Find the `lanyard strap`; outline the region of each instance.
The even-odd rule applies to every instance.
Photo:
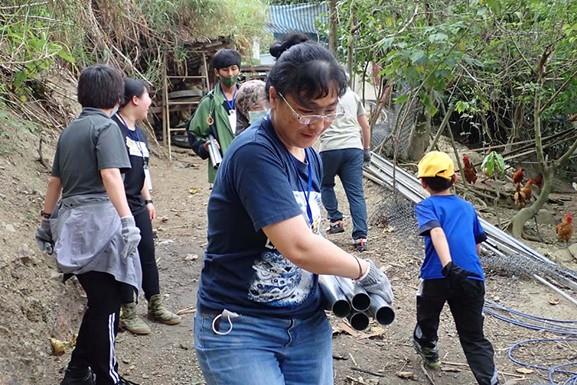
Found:
[[[309,200],[310,194],[312,190],[312,174],[313,172],[311,163],[309,160],[308,153],[305,148],[305,160],[307,163],[307,187],[306,191],[303,187],[301,179],[298,171],[298,167],[293,163],[295,167],[297,174],[299,185],[305,196],[306,204],[306,208],[310,227],[313,225],[313,218],[312,211]]]
[[[228,100],[224,92],[225,91],[222,91],[226,104],[227,102],[228,109],[229,111],[235,109],[235,101],[237,90],[236,86],[231,100]],[[222,88],[220,89],[222,90]]]

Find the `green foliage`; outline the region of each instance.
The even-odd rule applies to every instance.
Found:
[[[503,156],[495,151],[491,151],[483,160],[481,167],[483,173],[490,178],[494,178],[496,179],[504,176],[505,170],[505,164]]]
[[[519,135],[519,129],[533,131],[533,106],[536,94],[544,103],[542,114],[544,134],[550,134],[559,129],[559,118],[577,112],[577,77],[575,71],[577,60],[577,2],[573,0],[473,0],[466,2],[455,0],[432,0],[410,3],[400,0],[339,0],[340,56],[345,60],[347,44],[354,44],[354,68],[357,73],[363,73],[367,62],[377,63],[381,69],[381,75],[404,93],[395,101],[402,104],[408,101],[409,90],[418,97],[429,115],[435,115],[440,103],[455,102],[457,112],[478,120],[495,117],[497,126],[505,128],[510,135]],[[545,67],[546,73],[543,82],[538,84],[536,70],[543,53],[549,48],[553,51]]]
[[[9,82],[9,89],[14,92],[23,100],[27,99],[28,90],[26,86],[27,81],[36,79],[59,60],[68,63],[72,64],[76,61],[66,46],[52,39],[51,31],[56,22],[44,8],[32,6],[28,7],[17,2],[9,2],[13,7],[7,6],[6,12],[0,12],[0,46],[4,55],[0,56],[6,66],[14,68],[14,72]],[[4,92],[8,89],[0,90]]]
[[[0,74],[0,84],[10,85],[0,88],[1,93],[5,88],[17,94],[22,101],[27,100],[31,92],[29,85],[30,81],[39,79],[58,63],[73,69],[98,62],[108,62],[123,68],[128,63],[130,69],[146,75],[155,81],[160,80],[160,62],[158,53],[166,49],[179,49],[184,42],[231,36],[240,49],[249,47],[253,37],[263,36],[266,17],[266,0],[93,0],[89,2],[77,0],[4,0],[0,9],[0,60],[9,71]]]

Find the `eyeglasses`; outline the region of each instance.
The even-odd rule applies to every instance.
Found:
[[[278,94],[287,105],[299,123],[303,125],[309,125],[312,123],[320,121],[325,122],[331,122],[338,118],[342,118],[345,114],[344,111],[339,103],[337,106],[337,110],[333,113],[328,114],[324,115],[315,115],[317,114],[309,115],[302,115],[295,111],[294,109],[282,94],[279,92]]]

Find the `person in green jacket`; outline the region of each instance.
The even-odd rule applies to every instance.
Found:
[[[234,49],[220,49],[213,57],[212,64],[218,81],[212,90],[202,99],[187,128],[188,140],[195,153],[203,159],[209,158],[209,142],[210,137],[214,138],[218,144],[222,156],[236,135],[236,121],[237,121],[235,100],[238,87],[237,84],[240,71],[241,55]],[[217,165],[209,164],[208,171],[208,181],[212,184],[215,178]]]

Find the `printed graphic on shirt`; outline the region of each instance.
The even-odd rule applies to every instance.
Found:
[[[267,241],[266,250],[255,262],[252,267],[255,273],[250,284],[248,296],[253,301],[280,307],[295,306],[303,302],[308,296],[313,286],[313,274],[298,267],[280,253],[271,242]],[[313,232],[319,233],[321,220],[321,196],[319,192],[310,191],[309,203],[313,217]],[[305,193],[301,191],[294,191],[295,199],[299,205],[308,225],[308,219]]]
[[[147,148],[145,143],[141,141],[136,141],[129,137],[126,137],[126,143],[129,153],[130,156],[134,156],[146,158],[149,158],[149,152]]]

